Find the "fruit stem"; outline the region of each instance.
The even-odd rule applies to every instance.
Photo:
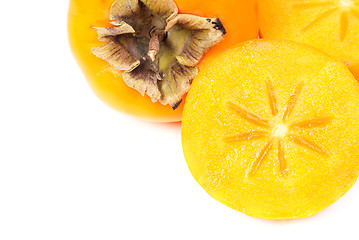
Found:
[[[153,61],[155,61],[155,58],[158,53],[160,49],[160,42],[164,40],[165,36],[165,35],[164,31],[156,30],[152,31],[151,30],[150,37],[149,46],[149,50],[147,54],[151,59]]]

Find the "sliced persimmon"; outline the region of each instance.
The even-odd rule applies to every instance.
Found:
[[[345,62],[358,81],[359,78],[359,0],[262,0],[258,0],[260,30],[262,38],[279,39],[288,39],[303,42],[311,45]]]
[[[197,181],[211,196],[228,206],[254,217],[278,219],[307,217],[320,211],[336,201],[351,188],[359,175],[359,108],[359,85],[353,76],[342,62],[331,58],[318,50],[306,45],[282,40],[253,40],[239,45],[220,56],[211,60],[203,69],[195,80],[188,95],[184,110],[182,136],[184,154],[190,170]]]

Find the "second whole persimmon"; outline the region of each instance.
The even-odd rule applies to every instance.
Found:
[[[181,121],[183,103],[190,84],[208,55],[215,56],[236,43],[258,37],[258,26],[255,7],[255,0],[240,1],[236,0],[208,0],[204,2],[200,0],[168,0],[130,0],[126,1],[116,0],[70,0],[68,19],[69,39],[72,50],[91,87],[98,97],[113,108],[125,113],[144,119],[161,122],[172,122]],[[139,51],[147,53],[145,57],[134,59],[135,53],[113,55],[116,49],[113,45],[119,42],[126,47],[131,47],[131,42],[118,39],[119,34],[131,35],[136,43],[142,44],[141,37],[147,39],[146,46],[141,44]],[[154,62],[161,58],[162,62],[158,61],[158,68],[164,68],[166,72],[155,75],[156,81],[152,83],[144,78],[149,74],[144,70],[153,71],[157,66],[146,65],[151,58]],[[131,16],[124,16],[128,12],[142,8],[143,6],[155,12],[136,15],[131,21]],[[184,57],[183,52],[197,43],[202,44]],[[147,31],[146,26],[151,27],[152,24],[163,27],[158,32],[155,27]],[[173,79],[160,80],[167,73],[173,74]],[[177,83],[175,78],[177,73],[183,79],[184,83]],[[196,42],[191,38],[194,36],[202,40],[202,36],[205,42]],[[149,18],[139,19],[143,16],[152,16],[153,23],[148,22]],[[157,91],[161,84],[163,92]],[[173,32],[166,31],[172,27]],[[116,59],[123,60],[119,64]],[[128,6],[120,5],[127,2]],[[162,43],[165,38],[168,43]],[[146,83],[145,88],[140,84]],[[203,33],[210,34],[203,37]],[[177,65],[173,67],[174,60]],[[162,21],[158,16],[163,17]],[[196,55],[199,50],[200,54]]]

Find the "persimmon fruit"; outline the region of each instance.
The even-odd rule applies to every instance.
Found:
[[[112,107],[122,112],[144,119],[163,122],[173,122],[181,120],[183,105],[180,98],[185,97],[191,83],[201,66],[208,56],[217,56],[220,52],[241,41],[256,38],[258,34],[258,26],[254,0],[239,1],[235,0],[209,0],[205,2],[198,0],[165,0],[92,0],[88,1],[80,0],[71,0],[68,15],[68,24],[70,45],[75,56],[91,87],[99,98]],[[206,57],[202,58],[207,51]]]
[[[324,209],[336,201],[350,189],[357,179],[359,172],[359,85],[346,66],[340,61],[329,57],[320,51],[305,44],[282,40],[253,40],[238,45],[219,56],[212,57],[196,77],[188,94],[183,114],[182,129],[182,139],[184,155],[193,176],[196,180],[212,197],[226,205],[250,216],[261,218],[282,219],[298,218],[310,216]]]
[[[311,45],[323,51],[328,54],[345,62],[358,81],[359,78],[359,0],[262,0],[258,0],[258,6],[260,31],[262,38],[277,39],[286,39],[298,41]]]

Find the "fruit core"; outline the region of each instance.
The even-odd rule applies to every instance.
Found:
[[[352,6],[353,5],[353,1],[351,0],[340,0],[340,4],[344,7]]]
[[[281,138],[285,137],[288,131],[288,126],[286,124],[282,123],[276,123],[273,128],[272,132],[272,136],[274,137]]]

